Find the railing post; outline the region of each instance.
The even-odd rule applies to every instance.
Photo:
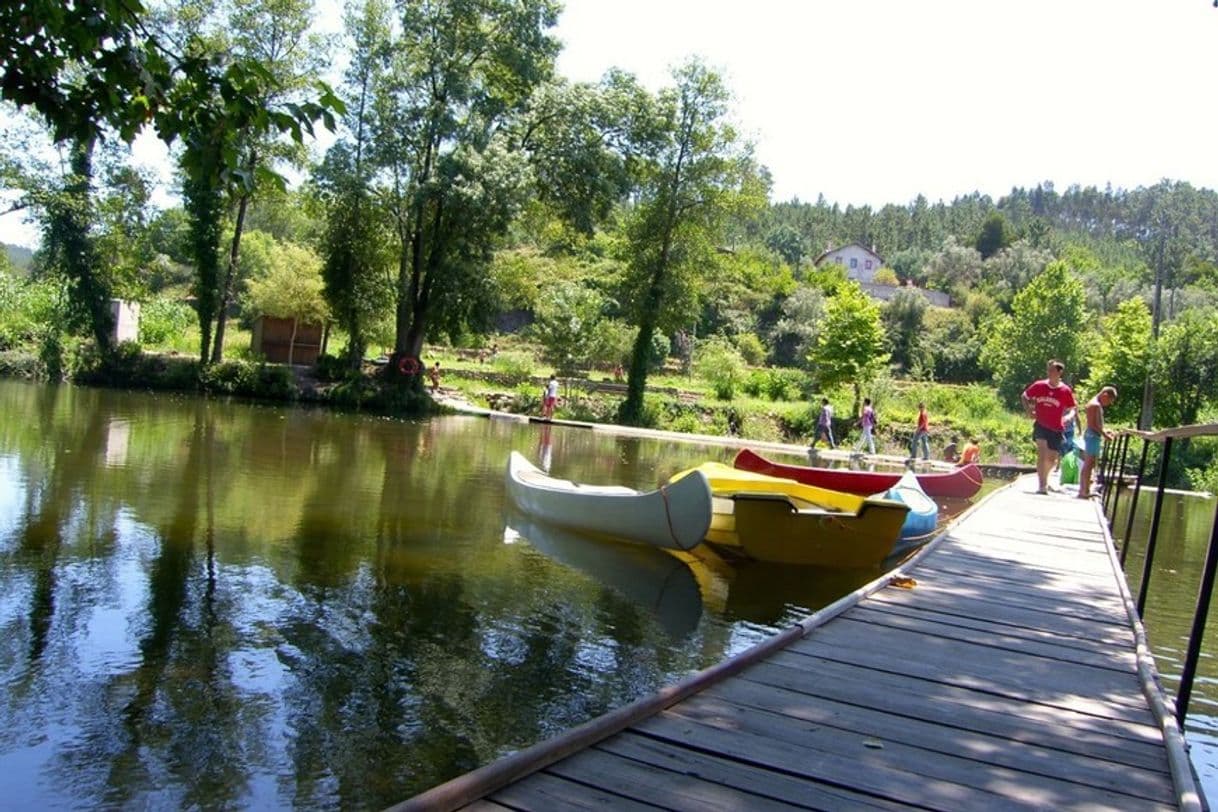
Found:
[[[1103,494],[1105,513],[1108,509],[1109,499],[1109,490],[1111,490],[1111,509],[1110,524],[1115,521],[1119,496],[1119,490],[1123,483],[1124,477],[1124,470],[1127,456],[1129,435],[1123,433],[1117,441],[1117,445],[1120,450],[1114,457],[1119,459],[1115,466],[1116,480],[1115,486],[1110,488],[1106,483]]]
[[[1207,551],[1185,660],[1181,675],[1176,701],[1176,716],[1178,726],[1183,730],[1206,623],[1208,617],[1211,597],[1218,565],[1218,509],[1216,509],[1210,542]]]
[[[1112,465],[1115,455],[1113,451],[1114,441],[1104,440],[1102,447],[1102,453],[1097,463],[1095,472],[1099,486],[1103,488],[1103,506],[1106,514],[1109,498],[1109,489],[1108,484],[1110,480],[1109,470]]]
[[[1146,554],[1137,603],[1137,610],[1139,617],[1143,617],[1157,540],[1157,534],[1161,516],[1162,506],[1173,438],[1169,435],[1164,442],[1160,463],[1159,480],[1149,533]]]
[[[1123,569],[1126,560],[1139,497],[1142,479],[1144,474],[1150,445],[1149,440],[1143,438],[1143,448],[1140,460],[1131,504],[1128,515],[1120,553],[1120,563]]]

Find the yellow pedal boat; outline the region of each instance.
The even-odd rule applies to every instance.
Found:
[[[713,493],[711,526],[704,540],[725,551],[761,561],[838,568],[866,568],[878,566],[889,555],[898,539],[909,508],[895,500],[849,494],[731,468],[722,464],[708,462],[673,476],[673,482],[696,471],[705,475]]]

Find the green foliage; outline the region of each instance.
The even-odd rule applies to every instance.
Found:
[[[640,145],[638,203],[631,209],[626,238],[629,261],[628,309],[639,328],[630,370],[628,392],[621,411],[623,422],[636,423],[641,419],[649,346],[656,333],[690,324],[688,308],[696,274],[716,263],[718,240],[731,216],[758,209],[765,203],[765,180],[727,119],[728,92],[719,75],[693,60],[674,73],[675,84],[656,98],[653,136]]]
[[[531,379],[537,365],[531,354],[520,352],[501,352],[494,362],[495,369],[510,380],[522,382]]]
[[[750,372],[740,386],[744,392],[753,397],[765,397],[773,401],[791,401],[800,398],[805,389],[809,389],[809,382],[805,374],[798,370],[786,368],[771,368]]]
[[[1195,423],[1203,408],[1218,399],[1218,389],[1214,386],[1218,378],[1218,309],[1187,311],[1164,327],[1156,347],[1154,366],[1155,388],[1155,425],[1183,425]]]
[[[985,374],[978,360],[984,343],[983,334],[977,330],[972,319],[963,310],[932,308],[927,313],[924,320],[925,338],[923,344],[925,351],[929,354],[934,380],[955,383],[965,383],[981,379]]]
[[[156,296],[141,305],[139,327],[139,336],[141,344],[154,345],[161,345],[175,337],[184,334],[190,327],[195,318],[194,312],[189,305],[166,296]]]
[[[1190,444],[1190,455],[1198,459],[1195,466],[1187,469],[1187,476],[1190,487],[1199,491],[1206,491],[1212,494],[1218,494],[1218,439],[1211,437],[1194,438]],[[1204,461],[1208,456],[1208,462]]]
[[[1053,262],[1014,298],[1012,315],[1000,316],[991,323],[981,358],[981,365],[992,372],[1001,399],[1014,409],[1020,394],[1029,383],[1044,376],[1046,361],[1055,357],[1066,364],[1067,375],[1083,362],[1083,330],[1086,324],[1085,295],[1081,283],[1062,262]]]
[[[604,300],[597,292],[574,283],[558,283],[548,288],[541,294],[531,331],[534,337],[543,348],[542,359],[564,373],[587,367],[601,331]]]
[[[593,365],[608,368],[625,365],[628,360],[635,337],[636,329],[616,319],[605,319],[600,322],[590,350],[589,360]]]
[[[782,366],[792,366],[803,361],[808,355],[814,345],[825,311],[825,298],[820,289],[810,285],[801,285],[783,301],[780,308],[780,316],[770,332],[770,341],[773,348],[774,362]]]
[[[878,269],[873,276],[873,283],[893,287],[899,287],[900,281],[895,271],[891,268],[885,266]]]
[[[246,236],[245,261],[250,271],[250,278],[242,302],[245,313],[251,320],[263,315],[294,320],[298,322],[319,324],[327,320],[329,313],[323,294],[323,283],[320,258],[310,250],[293,244],[281,244],[268,235],[252,232]]]
[[[764,363],[766,359],[766,350],[760,338],[753,333],[742,333],[734,336],[733,343],[747,364],[754,366],[758,366]]]
[[[884,350],[886,339],[878,305],[860,289],[857,283],[849,282],[839,289],[837,294],[828,300],[825,318],[812,352],[808,359],[823,390],[847,383],[858,385],[874,375],[888,362],[889,356]]]
[[[1107,384],[1115,386],[1119,394],[1118,401],[1107,408],[1106,414],[1110,422],[1123,422],[1136,423],[1141,407],[1141,395],[1150,365],[1151,351],[1151,313],[1143,300],[1139,297],[1122,302],[1115,312],[1101,319],[1098,340],[1092,345],[1089,360],[1089,375],[1082,394],[1088,397]]]
[[[64,293],[60,284],[52,279],[24,279],[8,272],[0,272],[0,350],[32,346],[38,343],[46,332],[57,330],[57,326],[62,320]]]
[[[727,341],[719,337],[713,337],[699,343],[695,353],[694,370],[697,375],[710,383],[717,398],[721,400],[731,400],[745,379],[746,371],[744,360],[736,349]]]
[[[882,307],[882,320],[887,332],[892,361],[908,372],[924,369],[931,364],[926,348],[924,321],[929,307],[927,301],[918,291],[905,288],[900,290]]]
[[[385,337],[384,316],[388,314],[391,291],[386,281],[393,259],[388,249],[392,242],[388,224],[384,222],[383,209],[373,203],[366,186],[366,180],[346,144],[340,142],[328,151],[326,158],[316,175],[325,213],[321,274],[324,298],[339,325],[349,336],[345,363],[352,369],[358,369],[369,343]]]
[[[1010,245],[1014,239],[1005,217],[1000,213],[996,211],[990,213],[983,223],[975,241],[974,246],[984,261]]]
[[[200,387],[208,393],[283,400],[293,400],[297,392],[294,378],[290,368],[282,365],[257,363],[233,360],[207,366],[200,371]]]

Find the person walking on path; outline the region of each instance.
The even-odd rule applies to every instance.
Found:
[[[919,410],[916,427],[910,443],[910,460],[916,459],[918,446],[922,447],[922,460],[929,460],[930,456],[929,437],[929,418],[924,402],[919,402],[918,406]]]
[[[1102,440],[1112,438],[1112,433],[1105,429],[1103,410],[1117,399],[1117,389],[1112,386],[1105,386],[1086,404],[1085,411],[1086,428],[1084,432],[1083,463],[1080,472],[1078,498],[1086,499],[1091,496],[1092,473],[1101,450]]]
[[[831,426],[833,410],[827,398],[822,398],[820,410],[816,426],[814,437],[810,445],[811,450],[815,448],[817,443],[822,436],[826,438],[831,449],[836,448]]]
[[[441,373],[440,366],[440,362],[436,361],[430,370],[429,375],[431,383],[431,387],[433,394],[437,391],[440,385],[440,377]]]
[[[542,417],[547,420],[552,419],[557,401],[559,388],[556,374],[552,374],[549,379],[543,391],[543,396]]]
[[[1037,448],[1037,471],[1038,487],[1036,493],[1044,494],[1049,491],[1048,478],[1062,446],[1064,418],[1065,412],[1077,405],[1071,388],[1061,380],[1065,364],[1055,359],[1048,362],[1045,379],[1038,380],[1030,384],[1021,395],[1021,401],[1028,415],[1034,418],[1032,436]]]
[[[856,453],[860,452],[865,444],[868,448],[868,453],[872,455],[876,454],[873,433],[876,423],[876,416],[870,398],[865,398],[859,421],[861,432],[860,438],[854,449]]]

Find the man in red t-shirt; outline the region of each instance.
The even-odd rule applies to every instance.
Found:
[[[1047,367],[1047,378],[1036,381],[1028,386],[1020,396],[1026,412],[1035,419],[1032,436],[1037,448],[1037,460],[1038,494],[1048,493],[1048,475],[1060,450],[1063,438],[1063,419],[1065,411],[1076,407],[1076,402],[1071,388],[1061,380],[1065,365],[1057,360],[1050,360]]]

